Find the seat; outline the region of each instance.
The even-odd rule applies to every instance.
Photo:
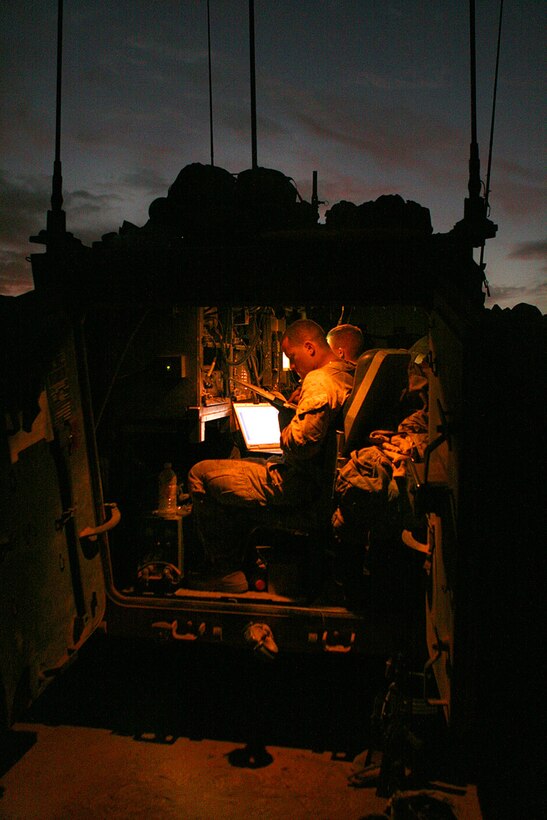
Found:
[[[344,442],[341,449],[342,455],[348,456],[353,450],[368,446],[371,432],[378,429],[396,429],[399,421],[399,405],[401,397],[408,383],[408,367],[410,360],[410,355],[406,349],[375,348],[364,352],[357,360],[353,389],[345,405],[344,420]]]
[[[325,483],[319,498],[309,507],[299,510],[284,510],[281,524],[268,531],[266,526],[253,531],[253,537],[265,536],[262,541],[253,540],[253,547],[263,551],[266,562],[270,561],[273,569],[276,561],[290,561],[290,569],[283,575],[281,584],[271,584],[272,571],[268,588],[281,593],[297,595],[299,590],[313,594],[321,584],[326,554],[331,550],[333,537],[331,520],[336,504],[334,490],[339,466],[345,461],[352,451],[369,446],[370,433],[379,429],[396,429],[399,421],[401,396],[408,384],[408,369],[410,354],[404,349],[375,348],[364,352],[357,362],[353,388],[342,410],[343,435],[332,429],[325,447]],[[265,547],[273,534],[279,539],[274,547]],[[292,543],[287,549],[283,547],[283,541],[290,537]]]
[[[333,428],[329,431],[324,450],[324,472],[325,480],[318,497],[311,503],[299,508],[285,508],[274,511],[273,516],[278,520],[254,528],[249,535],[247,552],[251,566],[256,564],[256,552],[269,565],[268,580],[268,591],[287,597],[314,596],[322,584],[324,569],[324,555],[329,546],[331,534],[331,521],[334,510],[335,487],[339,454],[339,443],[343,436],[340,430]]]
[[[364,352],[357,361],[352,392],[348,398],[344,418],[344,441],[341,448],[340,473],[344,480],[338,483],[336,540],[338,548],[337,557],[337,577],[341,581],[348,600],[358,604],[362,599],[362,583],[364,575],[371,576],[371,563],[374,559],[372,549],[387,539],[392,522],[386,517],[389,491],[386,482],[387,473],[376,460],[375,448],[371,435],[375,430],[396,431],[404,413],[401,400],[408,385],[408,370],[411,356],[405,349],[376,348]]]

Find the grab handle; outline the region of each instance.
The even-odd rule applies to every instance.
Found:
[[[116,503],[106,503],[104,507],[110,507],[111,513],[110,518],[102,524],[95,527],[85,527],[79,534],[79,538],[87,538],[92,541],[96,540],[98,535],[113,529],[119,522],[121,518],[121,513]]]

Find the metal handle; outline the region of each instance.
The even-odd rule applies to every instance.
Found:
[[[92,541],[96,540],[98,535],[113,529],[119,522],[121,518],[121,513],[116,503],[110,503],[103,505],[106,507],[110,507],[111,511],[111,515],[109,519],[101,525],[94,527],[85,527],[79,534],[79,538],[88,538]]]

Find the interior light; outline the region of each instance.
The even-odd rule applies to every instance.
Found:
[[[184,354],[178,354],[168,355],[164,354],[158,356],[155,361],[156,372],[166,378],[173,379],[178,379],[185,378],[187,374],[187,356]]]

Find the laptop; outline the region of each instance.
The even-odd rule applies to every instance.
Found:
[[[250,453],[259,453],[278,454],[282,452],[280,446],[280,434],[277,408],[270,403],[234,402],[233,406],[239,428],[243,437],[246,449]]]

